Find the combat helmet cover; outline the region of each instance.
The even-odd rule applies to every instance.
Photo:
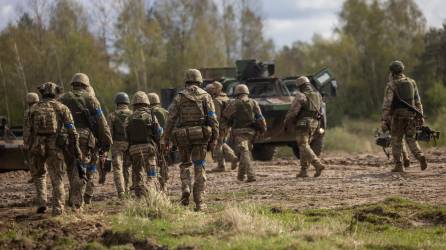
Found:
[[[48,82],[41,84],[38,88],[38,90],[44,98],[45,97],[55,97],[59,92],[58,87],[55,83],[49,82]]]
[[[185,83],[190,84],[195,84],[199,83],[199,84],[203,83],[203,79],[200,71],[196,69],[189,69],[185,71]]]
[[[71,82],[71,84],[76,83],[80,83],[88,87],[92,86],[90,85],[90,81],[89,78],[86,74],[82,73],[77,73],[73,75]]]
[[[310,82],[310,81],[308,77],[305,76],[301,76],[296,79],[296,83],[297,87],[299,87],[305,84],[311,83]]]
[[[39,102],[39,97],[37,93],[33,92],[28,92],[26,96],[26,100],[27,104],[31,104]]]
[[[148,97],[145,92],[141,91],[138,91],[133,95],[132,100],[132,105],[143,104],[150,105],[150,102]]]
[[[248,86],[244,84],[240,84],[235,87],[235,95],[247,94],[248,95],[250,94]]]
[[[159,94],[157,94],[153,92],[147,94],[150,104],[160,104],[160,99],[158,95]]]
[[[393,61],[389,66],[389,71],[395,74],[399,74],[403,72],[405,67],[402,61],[396,60],[397,61]]]

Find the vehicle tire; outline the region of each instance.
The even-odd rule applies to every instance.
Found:
[[[274,145],[268,144],[254,144],[252,152],[253,159],[259,161],[271,161],[276,151],[276,147]]]

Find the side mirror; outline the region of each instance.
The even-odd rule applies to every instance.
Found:
[[[330,84],[330,96],[335,97],[337,96],[337,82],[336,80],[332,80]]]

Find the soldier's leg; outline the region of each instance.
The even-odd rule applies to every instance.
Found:
[[[131,155],[132,163],[132,174],[133,180],[132,180],[135,193],[135,194],[137,198],[141,198],[145,196],[146,192],[145,180],[146,172],[146,167],[145,167],[143,154],[133,153],[133,151]]]
[[[248,148],[248,152],[245,156],[248,162],[246,165],[247,182],[251,182],[256,181],[256,179],[254,165],[252,162],[252,154],[251,154],[253,146],[252,142],[254,138],[254,136],[247,134],[246,136],[245,134],[247,146]]]
[[[118,197],[122,198],[124,194],[125,190],[124,181],[124,172],[123,167],[124,157],[124,153],[120,148],[112,147],[112,154],[113,170],[113,174],[115,186],[118,196]]]
[[[246,175],[247,168],[249,167],[250,161],[249,143],[246,137],[240,134],[236,134],[238,135],[234,135],[234,142],[236,146],[236,152],[238,153],[240,161],[239,163],[238,174],[237,178],[239,181],[243,181]]]
[[[405,137],[404,140],[405,142],[402,143],[402,158],[404,167],[406,168],[410,167],[410,161],[409,156],[407,150],[407,145],[406,147],[407,140]]]
[[[193,145],[192,147],[191,156],[194,167],[194,176],[193,195],[194,201],[196,205],[195,209],[198,211],[202,209],[203,204],[202,199],[202,195],[205,189],[206,185],[206,177],[205,170],[206,160],[205,162],[206,157],[207,145]]]
[[[408,124],[405,131],[405,135],[406,141],[410,150],[416,159],[420,162],[420,166],[421,170],[425,170],[427,167],[427,162],[426,158],[421,150],[421,149],[418,143],[415,138],[416,132],[416,127],[415,120],[409,120]]]
[[[226,143],[223,143],[222,147],[223,151],[224,158],[228,161],[231,162],[231,169],[236,169],[237,167],[238,162],[238,158],[235,153],[233,149]]]
[[[123,172],[124,182],[125,192],[129,192],[130,191],[131,179],[130,174],[132,166],[130,157],[129,156],[128,152],[124,152],[123,168]]]
[[[191,169],[190,171],[190,169],[192,165],[191,158],[191,148],[187,145],[179,145],[178,148],[181,160],[180,168],[180,172],[181,186],[182,192],[181,203],[186,206],[189,204],[189,198],[192,187]]]
[[[65,174],[63,155],[59,150],[55,150],[49,154],[48,165],[48,170],[51,181],[52,187],[52,212],[53,216],[60,215],[63,213],[64,209],[65,190],[64,189],[63,178]]]
[[[217,167],[211,171],[220,172],[225,171],[225,161],[223,149],[223,145],[222,143],[218,143],[215,148],[213,152],[214,159],[217,161]]]
[[[313,132],[311,128],[301,128],[296,131],[297,136],[296,140],[299,148],[301,162],[301,166],[304,171],[308,168],[309,163],[310,163],[315,166],[316,170],[314,177],[319,177],[324,169],[325,169],[325,167],[317,156],[312,149],[309,143],[312,133]]]
[[[391,128],[391,139],[392,153],[394,160],[394,169],[392,169],[392,172],[403,172],[404,170],[402,163],[402,147],[403,137],[405,133],[405,128],[407,125],[407,119],[395,117],[392,121]]]
[[[94,156],[91,161],[87,167],[87,181],[84,196],[84,200],[85,204],[90,204],[94,194],[94,189],[96,185],[95,182],[98,174],[97,171],[97,165],[99,160],[96,152],[92,153]]]
[[[39,213],[43,213],[46,211],[47,201],[47,196],[46,175],[46,171],[45,164],[46,158],[36,154],[33,154],[33,165],[34,163],[33,179],[36,190],[36,200],[38,209],[37,212]]]

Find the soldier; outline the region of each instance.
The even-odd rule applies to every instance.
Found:
[[[159,96],[155,93],[148,93],[149,103],[150,101],[150,108],[156,117],[160,125],[164,130],[165,126],[165,123],[168,115],[168,111],[162,107],[161,108],[160,100]],[[160,168],[159,181],[161,190],[166,191],[166,186],[168,178],[168,170],[167,161],[166,157],[162,151],[163,149],[159,148],[157,149],[158,155],[157,154],[158,167]]]
[[[213,154],[218,164],[216,168],[211,171],[214,172],[225,172],[225,159],[229,159],[232,164],[231,169],[237,169],[238,159],[231,147],[226,143],[227,139],[228,132],[221,131],[224,127],[220,127],[220,137],[216,146],[214,150]],[[229,101],[227,94],[222,91],[223,86],[219,81],[214,81],[214,82],[206,86],[206,91],[212,96],[216,112],[217,120],[221,123],[222,114],[225,109],[228,105]],[[221,137],[225,134],[226,138]]]
[[[68,170],[70,186],[70,203],[76,209],[81,209],[84,203],[89,204],[93,196],[94,186],[94,182],[96,174],[97,148],[102,152],[108,152],[112,141],[110,130],[100,104],[96,97],[92,93],[92,88],[88,76],[82,73],[75,73],[71,81],[72,90],[64,94],[60,97],[60,101],[69,108],[73,116],[75,125],[79,134],[79,142],[83,157],[81,168],[76,167],[77,163],[75,158],[71,154],[66,154],[65,158]],[[80,178],[80,171],[86,171],[87,182]]]
[[[29,117],[30,132],[29,136],[33,138],[30,150],[33,160],[31,161],[34,166],[33,177],[37,192],[38,207],[37,212],[43,214],[46,210],[47,197],[46,182],[46,172],[48,170],[51,181],[53,194],[52,203],[52,213],[54,216],[62,214],[64,209],[64,192],[63,177],[65,173],[64,166],[63,149],[66,148],[66,140],[61,131],[63,127],[68,135],[69,146],[73,149],[74,157],[78,159],[82,157],[78,142],[78,135],[74,126],[71,113],[67,106],[55,100],[57,84],[48,82],[41,85],[38,89],[42,96],[43,100],[34,105],[30,110]],[[47,164],[47,170],[44,165]]]
[[[301,168],[300,173],[295,177],[308,177],[307,170],[310,164],[314,165],[316,170],[314,177],[319,177],[325,168],[325,166],[311,148],[309,143],[311,142],[313,137],[317,131],[322,114],[320,112],[322,105],[322,97],[318,91],[314,90],[308,78],[304,76],[297,78],[296,83],[299,90],[296,95],[286,116],[284,122],[286,131],[292,125],[296,126],[297,145],[298,145],[300,152],[300,160]]]
[[[201,210],[204,206],[202,199],[202,194],[205,189],[206,178],[205,173],[206,155],[208,148],[212,149],[216,144],[218,136],[218,122],[216,118],[214,105],[211,96],[204,90],[199,87],[203,81],[200,71],[195,69],[188,69],[185,73],[185,87],[174,99],[169,108],[169,112],[166,124],[166,129],[163,141],[164,145],[168,146],[170,137],[177,146],[179,150],[181,159],[180,170],[180,176],[182,184],[182,192],[181,203],[186,207],[189,203],[189,198],[192,187],[190,168],[193,164],[194,170],[193,196],[196,211]]]
[[[382,130],[386,131],[390,130],[391,134],[391,138],[392,152],[395,166],[391,172],[404,172],[404,168],[401,161],[402,157],[402,145],[404,136],[411,152],[420,163],[421,170],[427,169],[427,161],[418,144],[415,137],[417,127],[424,124],[423,113],[423,109],[416,82],[403,74],[404,66],[401,61],[395,61],[390,64],[389,68],[391,76],[386,86],[383,103],[382,124]]]
[[[132,163],[132,168],[133,186],[135,190],[135,195],[139,198],[141,198],[147,194],[147,188],[145,184],[145,175],[147,175],[149,183],[153,188],[158,188],[156,157],[156,145],[159,141],[163,131],[159,124],[155,115],[151,111],[149,107],[150,103],[146,94],[141,91],[137,91],[132,98],[133,112],[128,118],[128,125],[126,128],[129,146],[129,153]]]
[[[251,162],[251,152],[253,145],[253,140],[258,136],[260,136],[266,132],[266,121],[257,102],[253,99],[249,98],[249,88],[244,84],[240,84],[236,86],[235,91],[236,99],[230,103],[223,112],[222,131],[227,131],[230,126],[232,129],[232,134],[234,138],[235,145],[235,149],[239,156],[240,161],[237,179],[242,182],[247,175],[247,182],[252,182],[256,181],[255,172]],[[225,138],[226,134],[222,136]]]
[[[32,165],[32,159],[29,150],[32,143],[32,138],[30,138],[30,118],[29,114],[32,107],[34,105],[39,102],[39,97],[37,93],[31,92],[26,94],[26,102],[28,106],[25,111],[24,113],[23,130],[23,139],[25,155],[26,159],[26,163],[30,170],[31,178],[28,182],[29,183],[33,183],[32,177],[35,170],[33,169],[34,165],[33,163]]]
[[[117,192],[119,198],[123,198],[124,193],[129,192],[129,173],[131,165],[131,161],[128,154],[128,147],[129,147],[126,129],[128,120],[128,117],[133,113],[129,108],[130,101],[126,92],[118,92],[115,97],[116,110],[109,114],[108,120],[113,141],[112,150],[113,172],[114,180]]]

